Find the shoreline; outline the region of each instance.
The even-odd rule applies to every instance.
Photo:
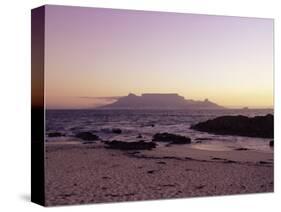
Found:
[[[66,144],[51,142],[53,143],[46,143],[46,204],[50,206],[53,205],[67,205],[72,204],[97,203],[160,199],[177,198],[239,194],[269,192],[273,192],[273,153],[268,153],[249,150],[243,151],[215,151],[201,150],[188,147],[188,145],[184,148],[180,145],[174,145],[167,147],[160,147],[152,150],[132,151],[128,151],[105,149],[103,144],[98,142],[91,144]]]

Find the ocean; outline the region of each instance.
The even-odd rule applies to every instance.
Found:
[[[141,140],[150,141],[155,133],[161,133],[165,132],[183,135],[192,138],[192,144],[185,144],[190,148],[200,149],[214,151],[226,151],[241,148],[245,148],[265,152],[273,152],[273,149],[267,144],[271,139],[257,138],[236,136],[216,135],[197,131],[190,129],[191,125],[220,116],[229,115],[243,115],[251,117],[269,114],[273,114],[273,109],[226,109],[222,110],[46,110],[46,141],[49,142],[62,142],[66,143],[75,142],[82,142],[77,138],[75,138],[75,134],[79,132],[89,131],[97,135],[103,140],[119,140],[128,142]],[[65,136],[59,137],[47,137],[49,132],[59,132],[65,134]],[[118,134],[112,132],[112,129],[121,129],[122,133]],[[137,137],[141,134],[141,138]]]

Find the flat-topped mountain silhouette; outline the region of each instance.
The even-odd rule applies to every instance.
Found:
[[[145,93],[140,96],[131,93],[127,96],[121,97],[115,102],[104,106],[98,107],[98,109],[223,109],[224,107],[218,105],[206,99],[203,101],[197,101],[189,99],[185,99],[184,97],[179,95],[175,93],[160,94],[156,93]]]

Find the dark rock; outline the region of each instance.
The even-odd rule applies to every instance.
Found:
[[[272,162],[263,161],[259,161],[259,164],[272,164]]]
[[[221,158],[216,157],[212,157],[212,160],[226,160]]]
[[[168,133],[156,133],[153,137],[153,141],[167,142],[171,142],[173,144],[189,144],[191,143],[191,139],[188,137],[174,134]]]
[[[81,144],[94,144],[96,142],[90,141],[86,141]]]
[[[118,128],[113,128],[112,131],[112,133],[119,134],[123,133],[122,132],[122,130]]]
[[[269,142],[269,146],[272,147],[274,146],[274,140],[272,140]]]
[[[48,137],[60,137],[65,136],[65,134],[58,132],[50,132],[49,134],[48,132]]]
[[[140,134],[136,137],[138,138],[142,138],[144,137]]]
[[[201,185],[199,186],[195,186],[195,189],[202,189],[207,185]]]
[[[245,151],[250,149],[247,148],[237,148],[234,150],[239,151]]]
[[[157,164],[161,164],[165,165],[167,163],[163,161],[158,161]]]
[[[228,159],[224,160],[224,163],[236,163],[238,162],[231,160],[226,160]]]
[[[142,140],[143,141],[131,142],[126,142],[115,140],[114,140],[110,142],[106,142],[107,146],[107,148],[113,149],[126,150],[151,150],[151,149],[156,147],[156,143],[152,142],[145,142]]]
[[[134,151],[129,153],[131,155],[139,154],[141,152],[139,151]]]
[[[114,197],[119,197],[121,195],[115,194],[105,194],[105,196]]]
[[[175,187],[177,185],[173,184],[164,184],[159,186],[166,187]]]
[[[92,141],[99,140],[99,137],[97,135],[93,134],[90,132],[82,132],[78,133],[74,136],[80,139],[88,141]]]
[[[214,140],[211,138],[196,138],[193,140],[197,141],[201,141]]]
[[[234,135],[252,137],[273,138],[273,115],[269,114],[265,116],[258,116],[251,118],[244,116],[238,115],[240,116],[224,116],[220,117],[193,125],[191,128],[200,131],[223,135]]]

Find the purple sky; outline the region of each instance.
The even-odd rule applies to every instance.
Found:
[[[46,102],[48,108],[77,108],[90,107],[103,103],[97,99],[77,98],[81,96],[93,96],[97,97],[112,96],[123,96],[131,92],[138,94],[145,93],[178,93],[188,99],[202,100],[208,98],[217,103],[226,106],[238,107],[242,106],[257,107],[269,107],[273,105],[273,19],[231,17],[143,11],[103,9],[78,7],[46,6]]]

